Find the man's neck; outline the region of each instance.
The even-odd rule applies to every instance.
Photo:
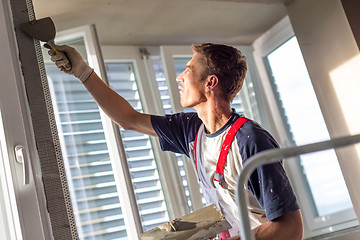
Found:
[[[200,119],[201,119],[205,126],[206,130],[206,132],[211,134],[215,132],[225,125],[231,116],[232,115],[232,111],[229,103],[225,103],[221,104],[217,103],[218,104],[205,104],[204,106],[200,106],[196,107],[196,110]]]

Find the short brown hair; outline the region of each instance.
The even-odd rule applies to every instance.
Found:
[[[218,77],[221,88],[225,98],[231,102],[242,87],[245,77],[247,71],[247,67],[246,58],[239,50],[233,47],[219,44],[207,43],[197,45],[193,45],[192,48],[193,52],[201,54],[203,56],[204,66],[205,71],[203,76],[204,78],[210,75],[215,75]]]

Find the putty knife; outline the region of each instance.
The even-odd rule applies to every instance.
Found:
[[[56,44],[55,46],[54,40],[56,35],[56,31],[55,26],[51,18],[49,17],[48,17],[36,20],[21,24],[20,27],[25,33],[34,38],[47,43],[54,51],[56,55],[60,53],[56,50]],[[69,64],[68,64],[63,67],[67,70],[70,70],[71,68],[70,62]]]

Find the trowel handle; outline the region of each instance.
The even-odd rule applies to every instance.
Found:
[[[55,53],[57,55],[59,54],[59,52],[56,48],[56,46],[54,42],[55,41],[48,41],[47,43]],[[71,70],[71,66],[70,61],[68,61],[69,63],[63,66],[67,71]],[[61,54],[65,55],[62,57],[66,58],[66,55],[65,54],[61,52],[60,54]]]
[[[54,42],[55,41],[48,41],[47,43],[55,53],[57,56],[58,54],[58,52],[55,46],[56,46]]]

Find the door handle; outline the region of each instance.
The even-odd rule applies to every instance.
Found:
[[[22,145],[19,145],[15,146],[15,153],[16,161],[20,164],[22,164],[23,174],[23,184],[25,185],[29,184],[30,179],[29,176],[29,162],[27,158],[25,157],[24,152],[24,148]]]

